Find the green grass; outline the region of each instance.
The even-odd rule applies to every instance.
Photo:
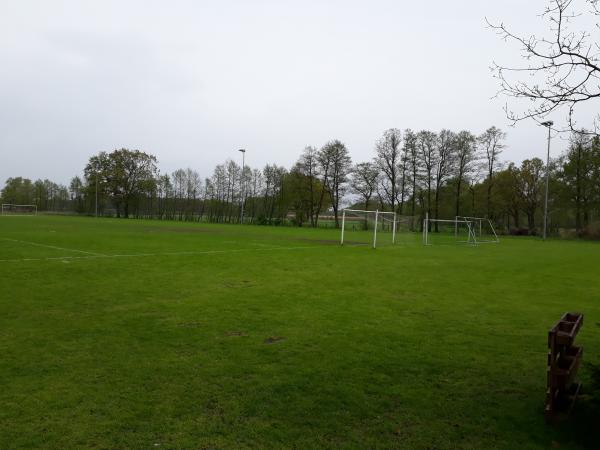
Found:
[[[337,230],[215,225],[168,222],[37,216],[0,218],[0,448],[348,448],[489,449],[594,448],[599,432],[586,427],[592,411],[589,399],[578,403],[574,417],[558,427],[548,427],[543,420],[547,330],[566,310],[585,312],[585,322],[578,339],[585,349],[581,378],[590,382],[592,366],[600,364],[600,246],[591,243],[504,238],[501,244],[476,247],[447,245],[422,247],[418,236],[404,236],[400,245],[371,249],[366,246],[339,247]]]

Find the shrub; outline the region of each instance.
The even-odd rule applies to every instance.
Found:
[[[511,228],[510,231],[510,235],[517,236],[527,236],[530,234],[528,228]]]
[[[582,233],[582,237],[585,239],[596,240],[600,240],[600,222],[595,222],[590,224],[586,227],[585,228]]]

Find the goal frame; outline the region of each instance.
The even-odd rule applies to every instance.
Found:
[[[344,246],[344,236],[346,216],[346,212],[367,213],[375,214],[375,219],[374,230],[373,235],[372,248],[375,249],[377,244],[377,230],[379,215],[383,217],[386,215],[393,215],[392,232],[392,244],[395,244],[396,238],[396,212],[373,210],[366,210],[346,209],[342,209],[342,221],[341,234],[340,245]]]
[[[485,240],[481,239],[476,239],[476,243],[498,243],[500,242],[499,238],[491,221],[489,218],[480,217],[462,216],[456,216],[455,219],[457,220],[465,220],[469,221],[473,224],[478,221],[479,227],[479,236],[482,237],[482,225],[485,221],[489,225],[489,229],[490,229],[494,237],[490,240],[490,239]],[[455,228],[455,233],[456,237],[458,236],[458,221]],[[473,230],[475,235],[476,235],[475,230]]]
[[[37,205],[31,204],[13,204],[7,203],[5,204],[1,204],[0,211],[0,215],[5,216],[28,216],[33,215],[33,216],[37,215],[38,210]],[[32,208],[32,214],[11,214],[5,211],[5,210],[9,209],[6,207],[25,207]]]
[[[458,224],[465,224],[467,228],[467,234],[468,236],[466,241],[460,241],[456,240],[456,243],[464,243],[472,245],[477,245],[478,243],[475,233],[472,226],[473,222],[465,219],[459,219],[458,216],[453,219],[430,219],[427,212],[423,221],[423,245],[427,246],[432,245],[429,240],[429,224],[434,223],[455,223],[455,239],[458,239]]]

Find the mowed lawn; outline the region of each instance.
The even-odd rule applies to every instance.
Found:
[[[37,216],[0,218],[0,448],[346,448],[487,449],[598,448],[598,418],[594,404],[593,368],[600,366],[600,245],[594,243],[504,238],[499,245],[422,247],[418,236],[404,236],[396,247],[338,246],[339,231],[305,229],[86,218]],[[545,425],[543,413],[548,328],[566,311],[583,311],[586,320],[577,340],[585,349],[581,376],[588,393],[577,405],[572,419],[555,428]]]

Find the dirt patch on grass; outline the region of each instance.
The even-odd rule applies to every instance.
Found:
[[[198,328],[202,326],[199,322],[182,322],[177,324],[177,326],[181,328]]]
[[[197,227],[153,227],[151,228],[146,228],[145,231],[149,233],[155,232],[162,233],[201,233],[218,234],[223,232],[219,230],[214,230]]]
[[[231,337],[247,337],[248,335],[247,333],[240,331],[228,331],[227,333],[226,331],[226,336]]]
[[[298,241],[305,242],[312,242],[327,245],[340,245],[340,240],[336,239],[320,239],[300,238],[295,239]],[[349,241],[345,240],[343,244],[352,245],[368,245],[367,243],[363,242],[353,241]]]
[[[223,282],[223,286],[227,287],[228,288],[247,288],[255,286],[255,284],[250,280],[227,280]]]
[[[271,344],[284,340],[284,338],[279,336],[272,336],[264,340],[264,343],[267,344]]]

